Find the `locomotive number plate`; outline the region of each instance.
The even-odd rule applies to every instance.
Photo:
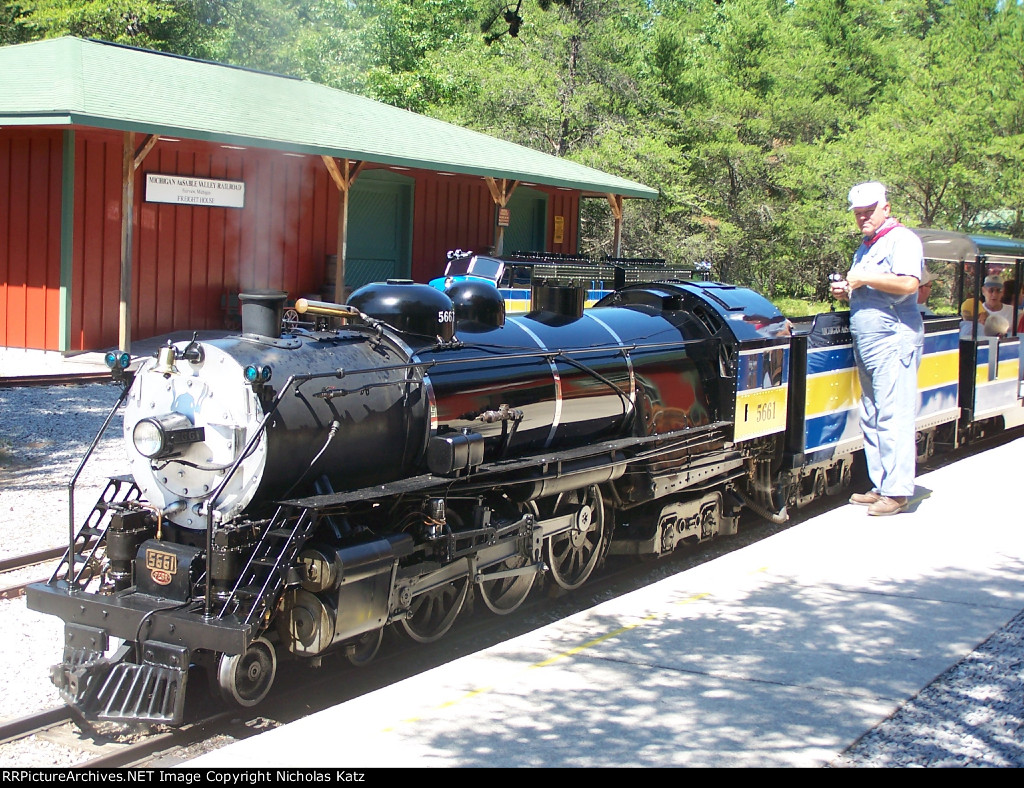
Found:
[[[172,579],[177,570],[177,556],[174,554],[151,549],[146,549],[146,567],[150,574],[154,582],[160,585],[168,585]]]

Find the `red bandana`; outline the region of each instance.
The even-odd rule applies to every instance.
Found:
[[[898,220],[890,217],[886,219],[886,220],[876,233],[869,239],[863,242],[866,248],[870,248],[875,243],[892,230],[902,226]]]

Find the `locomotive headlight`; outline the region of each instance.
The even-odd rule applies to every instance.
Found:
[[[151,459],[158,459],[168,457],[178,453],[183,446],[205,440],[205,428],[195,428],[186,416],[175,412],[164,416],[141,419],[134,427],[132,437],[136,450],[141,454]]]

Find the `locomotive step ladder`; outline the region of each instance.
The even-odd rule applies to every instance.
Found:
[[[218,619],[233,613],[246,624],[258,624],[285,586],[288,573],[296,556],[317,525],[317,517],[314,510],[303,508],[299,513],[294,506],[280,506],[265,529],[249,560],[240,574],[238,580],[222,606]]]
[[[85,587],[93,577],[85,571],[94,564],[97,556],[104,542],[110,524],[112,511],[120,505],[141,499],[141,492],[131,476],[123,475],[109,478],[108,482],[88,516],[76,532],[63,556],[57,565],[50,579],[51,584],[63,579],[71,586]]]

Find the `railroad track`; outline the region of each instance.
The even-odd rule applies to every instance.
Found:
[[[62,546],[43,550],[28,554],[0,560],[0,576],[6,573],[11,573],[61,558],[65,553],[68,547]],[[48,572],[45,577],[39,577],[27,580],[22,580],[9,585],[0,578],[0,595],[0,599],[13,599],[24,595],[25,587],[32,583],[44,581],[50,576]]]
[[[42,711],[0,724],[0,747],[34,736],[51,746],[61,747],[86,755],[74,767],[83,769],[104,768],[125,768],[147,765],[165,753],[193,746],[209,738],[212,733],[233,728],[232,721],[238,717],[238,710],[224,711],[210,715],[176,729],[156,728],[148,731],[140,727],[130,728],[109,723],[90,724],[77,719],[66,706]]]
[[[48,580],[51,573],[46,571],[45,576],[36,577],[28,580],[20,580],[12,584],[3,582],[3,574],[18,572],[25,569],[59,559],[66,553],[67,549],[66,545],[46,549],[32,553],[0,560],[0,600],[17,598],[24,595],[27,585]]]
[[[83,372],[40,375],[31,375],[7,377],[0,377],[0,388],[27,387],[38,387],[87,384],[98,383],[110,383],[111,375],[109,371],[98,371],[96,372]]]

